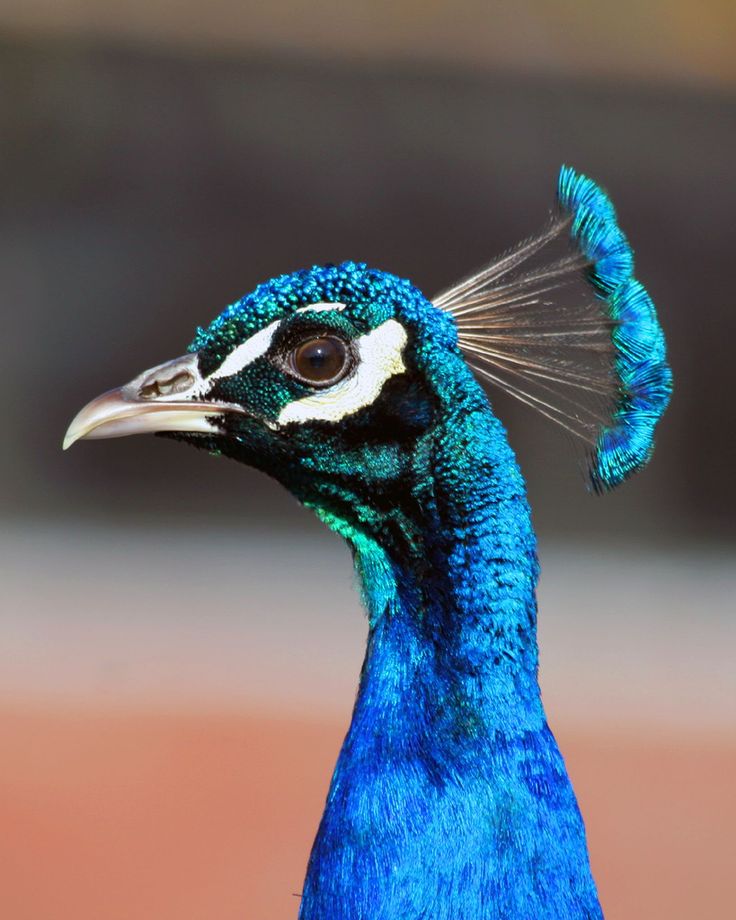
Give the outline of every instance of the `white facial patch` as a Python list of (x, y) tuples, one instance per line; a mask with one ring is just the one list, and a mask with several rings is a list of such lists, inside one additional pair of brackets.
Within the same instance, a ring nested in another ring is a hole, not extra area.
[(317, 420), (336, 422), (372, 404), (379, 395), (385, 383), (393, 376), (404, 372), (403, 350), (408, 337), (402, 325), (394, 319), (390, 319), (369, 333), (357, 339), (358, 363), (353, 374), (328, 389), (310, 395), (285, 405), (277, 419), (279, 424)]
[(297, 308), (295, 312), (300, 313), (308, 311), (316, 312), (341, 311), (345, 309), (347, 305), (340, 303), (319, 302)]
[[(275, 333), (281, 321), (276, 320), (253, 335), (230, 352), (219, 367), (204, 379), (201, 375), (194, 356), (187, 356), (182, 361), (185, 366), (186, 376), (191, 379), (191, 384), (185, 389), (178, 387), (169, 394), (157, 396), (157, 401), (164, 402), (168, 401), (177, 402), (183, 399), (200, 399), (205, 398), (215, 380), (236, 374), (268, 351)], [(177, 369), (166, 364), (147, 372), (131, 384), (142, 386), (149, 379), (157, 379), (159, 370), (168, 370), (171, 376), (175, 376)]]
[(281, 321), (276, 320), (253, 335), (230, 352), (220, 366), (207, 377), (208, 384), (217, 379), (234, 375), (266, 353), (270, 346), (274, 335)]
[[(220, 366), (209, 375), (203, 383), (207, 390), (215, 380), (235, 375), (268, 352), (275, 334), (282, 320), (276, 320), (253, 335), (230, 352)], [(308, 311), (319, 312), (338, 310), (344, 310), (346, 305), (339, 303), (324, 303), (320, 302), (297, 308), (296, 313)]]

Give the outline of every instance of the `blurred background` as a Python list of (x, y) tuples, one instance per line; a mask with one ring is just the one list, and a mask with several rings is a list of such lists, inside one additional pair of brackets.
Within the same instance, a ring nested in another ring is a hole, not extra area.
[(736, 129), (736, 8), (730, 0), (583, 3), (576, 0), (342, 2), (145, 0), (0, 0), (0, 278), (3, 318), (0, 367), (6, 423), (0, 453), (0, 915), (9, 920), (217, 920), (293, 918), (332, 766), (349, 719), (366, 633), (346, 548), (266, 477), (154, 437), (85, 443), (62, 455), (59, 444), (70, 418), (89, 398), (184, 350), (194, 331), (262, 279), (313, 263), (355, 258), (409, 277), (430, 295), (541, 225), (552, 203), (557, 170), (564, 161), (595, 177), (611, 192), (668, 335), (677, 388), (649, 470), (602, 500), (588, 495), (569, 443), (535, 414), (492, 394), (527, 476), (541, 551), (540, 638), (544, 698), (581, 800), (602, 901), (609, 918), (716, 918), (734, 903), (736, 700), (734, 575), (736, 456), (731, 353), (736, 336), (733, 284)]

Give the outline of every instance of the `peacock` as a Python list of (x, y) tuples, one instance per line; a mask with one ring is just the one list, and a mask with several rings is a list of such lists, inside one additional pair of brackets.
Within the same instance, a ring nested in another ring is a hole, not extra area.
[(316, 266), (267, 280), (197, 331), (186, 355), (153, 368), (87, 404), (71, 422), (64, 443), (154, 431), (257, 468), (275, 478), (347, 541), (352, 551), (369, 623), (367, 647), (350, 726), (338, 758), (309, 862), (299, 910), (300, 920), (566, 920), (603, 917), (588, 857), (584, 824), (557, 744), (547, 722), (539, 690), (535, 595), (539, 567), (524, 478), (487, 394), (508, 393), (562, 426), (583, 449), (578, 455), (592, 491), (610, 491), (650, 459), (656, 425), (669, 400), (672, 379), (653, 301), (635, 276), (632, 252), (607, 193), (587, 177), (564, 165), (559, 173), (557, 201), (542, 230), (430, 301), (409, 281), (356, 262)]

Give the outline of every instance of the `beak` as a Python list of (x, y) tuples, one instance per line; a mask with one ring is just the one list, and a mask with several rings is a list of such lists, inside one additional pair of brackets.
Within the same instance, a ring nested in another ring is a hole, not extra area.
[(65, 435), (62, 449), (67, 449), (75, 442), (83, 438), (96, 439), (119, 437), (135, 434), (169, 431), (209, 433), (222, 433), (214, 420), (230, 412), (245, 413), (241, 407), (233, 404), (202, 400), (201, 395), (207, 386), (200, 373), (196, 354), (189, 354), (146, 371), (124, 386), (108, 391), (90, 402), (74, 417)]

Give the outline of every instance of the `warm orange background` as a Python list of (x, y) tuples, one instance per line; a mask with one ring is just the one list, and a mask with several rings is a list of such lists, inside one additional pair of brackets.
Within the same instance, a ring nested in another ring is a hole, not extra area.
[[(5, 711), (0, 718), (4, 747), (0, 804), (3, 916), (21, 920), (66, 918), (104, 920), (229, 920), (294, 918), (305, 865), (342, 729), (341, 725), (243, 714), (175, 714)], [(728, 888), (733, 895), (733, 852), (725, 842), (736, 821), (733, 778), (736, 767), (736, 746), (712, 740), (686, 744), (674, 739), (655, 741), (635, 733), (614, 739), (580, 731), (560, 731), (560, 736), (588, 825), (592, 860), (607, 917), (680, 920), (722, 916)]]
[[(280, 920), (295, 916), (307, 859), (339, 746), (348, 723), (366, 634), (345, 546), (305, 513), (303, 533), (265, 528), (258, 534), (159, 523), (142, 528), (94, 525), (16, 525), (10, 535), (0, 530), (4, 610), (0, 622), (0, 828), (0, 917), (12, 920)], [(736, 826), (733, 646), (735, 628), (729, 609), (731, 569), (727, 556), (563, 544), (543, 548), (540, 593), (541, 682), (548, 715), (561, 743), (586, 821), (593, 864), (607, 916), (613, 920), (686, 920), (723, 917), (724, 906), (735, 902), (733, 830)]]

